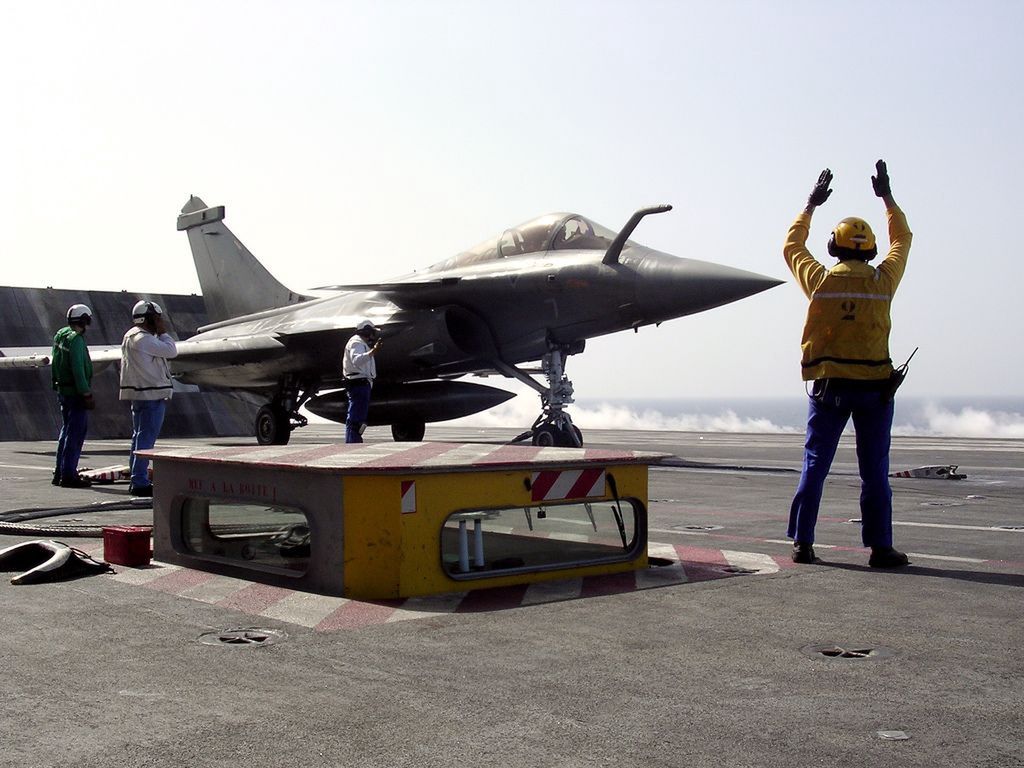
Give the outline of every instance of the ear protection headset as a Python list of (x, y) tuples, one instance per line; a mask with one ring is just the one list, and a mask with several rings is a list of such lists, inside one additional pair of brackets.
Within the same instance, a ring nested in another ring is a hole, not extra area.
[(152, 320), (163, 314), (162, 309), (156, 302), (145, 300), (141, 300), (134, 305), (132, 312), (133, 323), (136, 325), (141, 325), (145, 324), (147, 320)]

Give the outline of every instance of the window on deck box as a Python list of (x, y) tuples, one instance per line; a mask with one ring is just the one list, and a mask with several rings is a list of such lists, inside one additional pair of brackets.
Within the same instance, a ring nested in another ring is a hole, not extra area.
[(250, 566), (265, 567), (301, 575), (308, 568), (310, 553), (310, 532), (305, 514), (298, 509), (284, 506), (200, 498), (187, 498), (182, 505), (182, 529), (186, 548), (193, 554), (232, 561), (239, 561)]
[(498, 509), (461, 510), (450, 515), (445, 522), (441, 535), (442, 563), (449, 576), (457, 579), (499, 575), (503, 572), (549, 570), (595, 563), (632, 560), (644, 543), (638, 533), (644, 530), (644, 506), (636, 498), (616, 501), (579, 502)]

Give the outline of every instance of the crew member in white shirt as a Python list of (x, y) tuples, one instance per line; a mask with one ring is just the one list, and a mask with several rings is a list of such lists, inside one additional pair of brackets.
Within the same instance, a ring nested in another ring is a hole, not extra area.
[(357, 324), (355, 333), (346, 344), (343, 356), (343, 374), (348, 395), (348, 407), (346, 421), (346, 443), (361, 443), (367, 419), (372, 385), (377, 375), (375, 357), (382, 345), (377, 327), (369, 320), (364, 319)]

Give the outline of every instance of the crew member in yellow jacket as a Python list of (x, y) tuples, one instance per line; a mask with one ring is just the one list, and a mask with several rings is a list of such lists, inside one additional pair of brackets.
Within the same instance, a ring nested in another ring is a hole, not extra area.
[(871, 179), (875, 194), (885, 202), (890, 244), (887, 256), (876, 268), (868, 264), (878, 253), (875, 236), (865, 220), (847, 217), (837, 224), (828, 243), (828, 253), (840, 261), (828, 270), (806, 248), (812, 213), (831, 196), (832, 171), (822, 171), (804, 210), (790, 227), (784, 248), (786, 262), (810, 302), (802, 339), (802, 379), (812, 383), (802, 475), (791, 506), (788, 535), (794, 541), (793, 560), (803, 564), (816, 560), (812, 545), (822, 492), (842, 431), (852, 415), (861, 481), (860, 501), (863, 545), (871, 548), (870, 567), (891, 568), (908, 564), (907, 556), (892, 547), (892, 494), (888, 476), (894, 389), (892, 360), (888, 349), (891, 301), (905, 270), (912, 237), (905, 216), (893, 199), (885, 162), (879, 159)]

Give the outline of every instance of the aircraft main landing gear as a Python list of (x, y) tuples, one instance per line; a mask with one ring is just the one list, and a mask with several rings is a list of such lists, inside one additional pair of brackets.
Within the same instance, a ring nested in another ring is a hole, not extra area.
[(550, 352), (542, 358), (542, 371), (548, 382), (546, 387), (538, 383), (525, 373), (511, 366), (499, 366), (504, 372), (522, 381), (539, 392), (542, 404), (542, 412), (529, 430), (515, 438), (512, 442), (519, 442), (529, 438), (534, 446), (583, 447), (582, 432), (573, 424), (570, 415), (563, 409), (573, 402), (573, 385), (564, 372), (565, 359), (569, 353), (568, 348), (553, 346)]
[(307, 425), (308, 421), (305, 416), (299, 413), (299, 408), (316, 393), (316, 387), (311, 386), (301, 390), (298, 381), (292, 376), (286, 376), (282, 381), (278, 391), (270, 403), (262, 406), (258, 411), (255, 420), (255, 434), (259, 445), (286, 445), (289, 441), (291, 432), (295, 429)]
[(416, 416), (405, 420), (392, 423), (391, 428), (392, 438), (397, 442), (418, 442), (422, 441), (425, 434), (425, 422)]
[(255, 432), (258, 444), (263, 445), (282, 445), (288, 442), (291, 429), (288, 414), (282, 408), (271, 405), (264, 405), (258, 410), (255, 422)]

